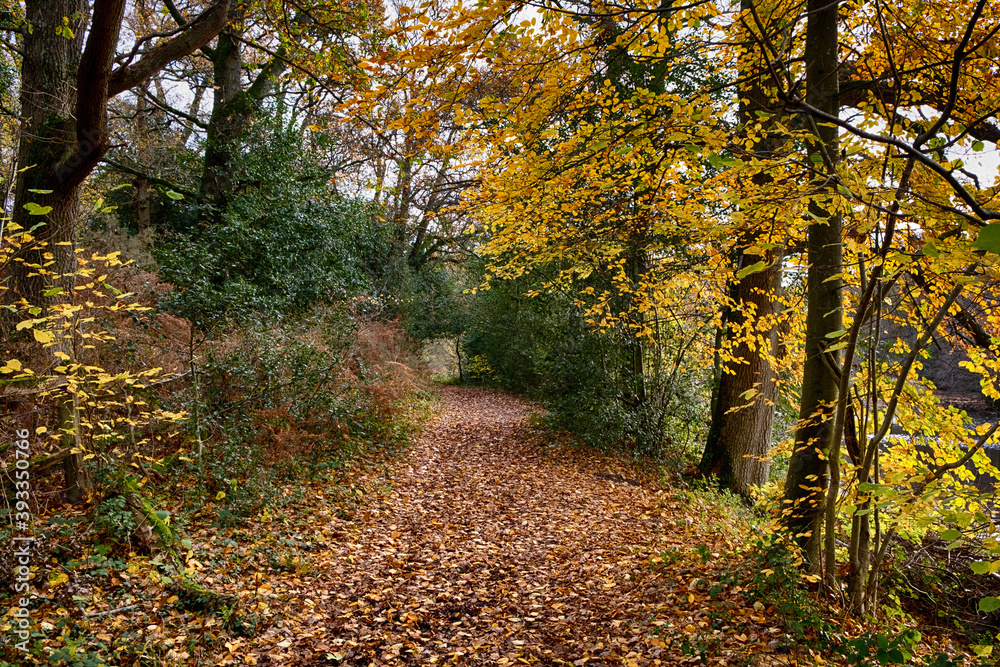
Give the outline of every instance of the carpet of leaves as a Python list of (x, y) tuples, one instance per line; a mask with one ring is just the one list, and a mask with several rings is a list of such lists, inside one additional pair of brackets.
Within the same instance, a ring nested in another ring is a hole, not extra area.
[[(338, 522), (341, 538), (315, 560), (329, 564), (311, 576), (274, 582), (272, 593), (295, 602), (287, 610), (290, 620), (241, 648), (279, 664), (417, 665), (436, 664), (501, 665), (510, 664), (668, 665), (690, 663), (739, 664), (771, 652), (770, 639), (780, 633), (759, 610), (741, 604), (719, 554), (728, 550), (722, 517), (705, 515), (711, 507), (683, 506), (670, 492), (609, 457), (545, 446), (523, 422), (528, 406), (516, 399), (478, 390), (446, 390), (446, 408), (391, 476), (391, 489), (368, 501), (351, 521)], [(774, 655), (777, 664), (790, 664), (791, 655)], [(710, 614), (709, 597), (723, 613)]]
[[(120, 559), (84, 544), (74, 559), (35, 573), (42, 604), (34, 613), (50, 664), (319, 665), (385, 666), (408, 665), (789, 665), (822, 663), (832, 658), (822, 646), (806, 641), (795, 645), (770, 607), (749, 601), (734, 573), (748, 574), (744, 553), (749, 525), (729, 506), (611, 456), (557, 444), (528, 424), (529, 403), (480, 389), (445, 388), (443, 409), (417, 438), (405, 458), (368, 464), (363, 474), (340, 474), (291, 487), (258, 516), (226, 530), (213, 521), (211, 503), (186, 526), (188, 575), (222, 597), (212, 603), (193, 599), (172, 585), (155, 555), (134, 553)], [(945, 638), (932, 647), (955, 653)]]

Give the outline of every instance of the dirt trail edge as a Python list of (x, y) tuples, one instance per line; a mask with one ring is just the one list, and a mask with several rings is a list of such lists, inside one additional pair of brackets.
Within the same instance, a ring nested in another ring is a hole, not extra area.
[[(377, 500), (369, 500), (322, 559), (334, 565), (279, 593), (297, 596), (302, 615), (312, 622), (307, 635), (286, 639), (268, 654), (275, 663), (364, 665), (509, 664), (669, 665), (699, 659), (668, 647), (678, 632), (713, 634), (690, 594), (709, 585), (696, 570), (698, 540), (687, 533), (691, 520), (677, 520), (678, 508), (664, 490), (642, 485), (596, 458), (546, 447), (524, 425), (529, 406), (515, 399), (479, 389), (445, 389), (445, 410), (421, 435), (409, 456), (391, 471), (388, 490)], [(650, 565), (666, 551), (678, 555), (669, 568)], [(725, 665), (724, 650), (715, 656)]]

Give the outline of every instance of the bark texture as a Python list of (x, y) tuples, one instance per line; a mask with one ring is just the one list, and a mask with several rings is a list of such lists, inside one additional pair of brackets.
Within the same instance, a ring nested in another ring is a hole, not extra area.
[[(730, 294), (734, 305), (727, 314), (725, 324), (729, 337), (739, 339), (731, 351), (734, 358), (723, 364), (707, 444), (700, 465), (703, 474), (715, 476), (724, 487), (745, 498), (751, 498), (753, 487), (763, 485), (768, 479), (770, 467), (767, 457), (771, 444), (777, 388), (777, 375), (772, 362), (778, 351), (778, 328), (773, 325), (776, 308), (775, 301), (780, 289), (781, 263), (780, 256), (763, 260), (757, 254), (746, 254), (740, 264), (751, 265), (759, 261), (772, 261), (767, 269), (747, 276), (733, 284)], [(758, 321), (771, 322), (763, 336), (764, 345), (750, 344), (746, 339), (747, 327), (755, 328)]]
[[(765, 269), (736, 279), (729, 289), (729, 303), (723, 315), (722, 334), (730, 346), (728, 362), (718, 364), (720, 371), (712, 408), (712, 421), (700, 467), (703, 474), (715, 476), (721, 485), (744, 498), (751, 498), (752, 488), (768, 481), (770, 466), (767, 457), (770, 448), (778, 388), (774, 362), (779, 352), (779, 330), (777, 325), (783, 254), (781, 250), (755, 251), (749, 249), (771, 241), (766, 230), (775, 229), (773, 214), (764, 206), (750, 205), (744, 213), (747, 226), (738, 243), (741, 247), (738, 271), (763, 261)], [(781, 139), (774, 136), (773, 125), (778, 117), (770, 70), (764, 66), (768, 34), (785, 22), (780, 12), (763, 12), (774, 24), (745, 26), (746, 51), (741, 61), (740, 124), (761, 138), (748, 147), (748, 153), (765, 163), (776, 156), (781, 146)], [(751, 182), (762, 192), (774, 181), (766, 169), (752, 175)], [(742, 0), (744, 17), (753, 9), (754, 0)], [(723, 341), (717, 336), (717, 347)], [(771, 115), (762, 117), (758, 112)]]
[[(839, 353), (826, 351), (834, 339), (828, 335), (843, 330), (843, 284), (842, 217), (834, 208), (837, 165), (840, 153), (837, 128), (827, 124), (812, 123), (814, 137), (807, 148), (816, 165), (812, 180), (813, 196), (809, 210), (819, 221), (810, 225), (807, 240), (808, 255), (806, 341), (799, 423), (783, 494), (785, 526), (797, 536), (812, 569), (819, 567), (824, 499), (828, 481), (827, 458), (831, 447), (832, 417), (838, 394), (839, 377), (831, 369), (839, 366)], [(806, 65), (806, 102), (828, 114), (839, 115), (838, 60), (838, 1), (809, 0), (805, 53)]]

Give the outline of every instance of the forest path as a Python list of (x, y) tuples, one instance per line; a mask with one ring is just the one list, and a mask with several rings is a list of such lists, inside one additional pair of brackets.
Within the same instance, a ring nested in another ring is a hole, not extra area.
[[(675, 649), (667, 655), (671, 637), (712, 631), (695, 599), (709, 583), (706, 576), (695, 546), (712, 543), (689, 533), (696, 527), (720, 538), (710, 516), (697, 522), (664, 489), (634, 481), (610, 459), (544, 445), (524, 422), (530, 406), (514, 398), (479, 389), (444, 388), (445, 410), (426, 428), (405, 460), (396, 464), (389, 475), (391, 488), (365, 504), (322, 560), (332, 565), (313, 575), (294, 592), (311, 636), (297, 637), (286, 655), (290, 663), (363, 665), (508, 664), (670, 665), (688, 661)], [(650, 564), (665, 552), (676, 554), (669, 567)]]

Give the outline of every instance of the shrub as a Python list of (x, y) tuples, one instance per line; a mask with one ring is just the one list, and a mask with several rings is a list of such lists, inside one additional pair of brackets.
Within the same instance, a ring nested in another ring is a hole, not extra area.
[(503, 387), (541, 400), (549, 411), (545, 420), (550, 427), (570, 432), (585, 443), (599, 447), (621, 447), (640, 455), (663, 455), (667, 449), (683, 449), (681, 441), (697, 437), (704, 416), (694, 395), (699, 389), (697, 375), (667, 372), (652, 356), (659, 353), (653, 345), (648, 350), (641, 386), (633, 370), (633, 352), (640, 341), (623, 326), (599, 331), (585, 320), (580, 306), (567, 296), (556, 292), (525, 296), (534, 285), (527, 277), (495, 284), (488, 291), (480, 291), (472, 303), (464, 346), (471, 381)]
[(420, 388), (412, 347), (397, 323), (354, 322), (344, 310), (328, 310), (310, 317), (260, 321), (231, 336), (230, 342), (211, 350), (199, 370), (199, 386), (189, 410), (197, 419), (191, 425), (204, 443), (199, 464), (202, 489), (212, 497), (224, 492), (224, 521), (233, 522), (258, 510), (286, 475), (303, 470), (321, 471), (344, 466), (352, 457), (374, 445), (392, 445), (399, 434), (394, 429), (395, 411), (401, 399)]

